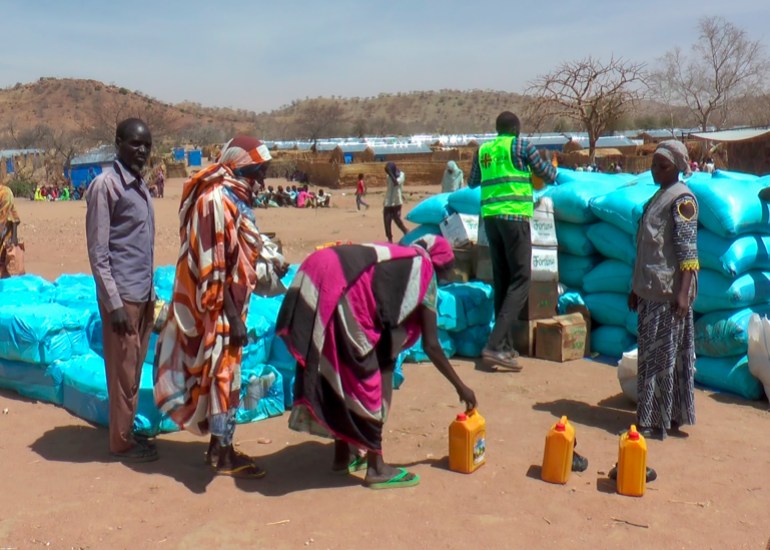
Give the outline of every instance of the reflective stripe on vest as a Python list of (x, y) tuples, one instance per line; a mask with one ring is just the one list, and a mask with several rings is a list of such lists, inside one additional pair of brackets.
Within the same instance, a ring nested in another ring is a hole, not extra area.
[(483, 144), (479, 150), (479, 166), (481, 173), (481, 217), (486, 217), (502, 215), (512, 215), (532, 217), (534, 208), (533, 199), (533, 192), (530, 169), (523, 171), (518, 169), (514, 166), (511, 154), (515, 139), (515, 136), (498, 136), (495, 140)]

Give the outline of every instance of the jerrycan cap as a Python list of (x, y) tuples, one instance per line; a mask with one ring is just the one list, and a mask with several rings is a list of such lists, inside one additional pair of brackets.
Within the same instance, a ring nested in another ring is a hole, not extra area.
[(566, 429), (566, 425), (562, 422), (560, 421), (555, 424), (555, 430), (559, 432), (564, 432)]
[(463, 413), (459, 413), (458, 415), (457, 413), (456, 420), (459, 421), (466, 421), (467, 419), (467, 414)]
[(640, 435), (635, 426), (632, 425), (628, 433), (628, 439), (632, 441), (637, 441), (640, 439)]

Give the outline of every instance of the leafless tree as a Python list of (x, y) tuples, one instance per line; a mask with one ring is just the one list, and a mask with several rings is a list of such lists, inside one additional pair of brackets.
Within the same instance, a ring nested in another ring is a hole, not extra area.
[(130, 117), (136, 117), (141, 119), (148, 125), (155, 141), (171, 135), (174, 124), (182, 115), (179, 111), (149, 98), (141, 98), (121, 89), (121, 91), (103, 95), (103, 100), (96, 104), (93, 113), (92, 124), (81, 128), (83, 135), (89, 140), (104, 144), (115, 142), (115, 129), (120, 121)]
[(710, 125), (721, 128), (728, 119), (731, 106), (736, 100), (761, 93), (770, 71), (770, 66), (760, 41), (750, 39), (744, 31), (722, 17), (703, 17), (698, 23), (699, 37), (693, 45), (689, 57), (678, 47), (666, 53), (660, 62), (655, 78), (661, 85), (656, 91), (662, 99), (686, 106), (693, 115), (702, 131), (706, 131)]
[(538, 128), (544, 120), (563, 118), (577, 121), (588, 132), (590, 162), (594, 161), (597, 140), (608, 127), (644, 96), (645, 64), (628, 61), (621, 58), (611, 57), (607, 64), (590, 56), (580, 60), (563, 63), (551, 73), (540, 76), (531, 83), (527, 91), (535, 99), (527, 110), (528, 116), (533, 118), (529, 121)]
[(297, 116), (297, 121), (298, 131), (301, 137), (315, 141), (323, 137), (332, 137), (337, 130), (342, 120), (343, 114), (343, 110), (337, 101), (318, 98), (304, 102)]

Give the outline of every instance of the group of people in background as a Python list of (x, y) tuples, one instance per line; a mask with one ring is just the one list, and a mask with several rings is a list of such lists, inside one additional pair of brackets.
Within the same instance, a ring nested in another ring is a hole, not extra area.
[(284, 187), (280, 185), (275, 188), (272, 186), (268, 186), (262, 190), (257, 192), (253, 202), (253, 206), (262, 208), (277, 207), (318, 208), (327, 208), (331, 206), (331, 195), (320, 188), (317, 192), (312, 192), (306, 184), (299, 188), (295, 185)]
[(50, 185), (36, 186), (33, 197), (33, 201), (59, 201), (82, 200), (84, 193), (83, 188), (79, 186), (55, 184), (57, 185)]

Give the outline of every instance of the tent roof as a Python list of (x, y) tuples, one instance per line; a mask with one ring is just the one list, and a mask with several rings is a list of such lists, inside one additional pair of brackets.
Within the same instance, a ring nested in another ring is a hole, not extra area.
[(770, 133), (770, 128), (745, 128), (743, 129), (737, 129), (712, 132), (702, 132), (690, 134), (693, 137), (699, 139), (720, 142), (730, 142), (747, 141), (758, 138)]
[(105, 164), (113, 162), (116, 156), (115, 146), (111, 144), (107, 145), (103, 145), (91, 150), (84, 154), (75, 157), (70, 161), (70, 166), (75, 166), (93, 164)]

